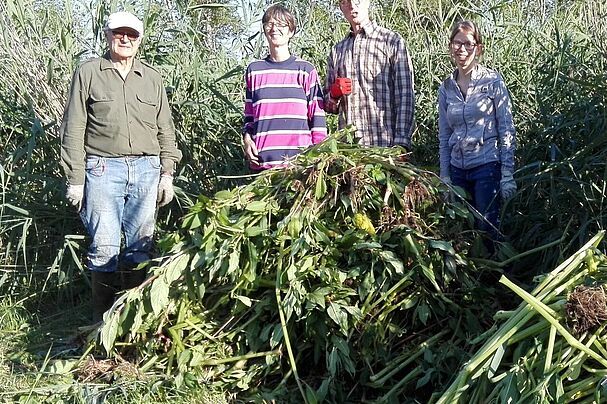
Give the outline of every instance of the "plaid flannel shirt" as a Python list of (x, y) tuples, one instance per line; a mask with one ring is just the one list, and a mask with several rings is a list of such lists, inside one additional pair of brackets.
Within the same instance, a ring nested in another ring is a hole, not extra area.
[[(371, 20), (357, 35), (351, 33), (332, 48), (328, 58), (328, 67), (325, 96), (325, 111), (332, 113), (339, 113), (339, 129), (353, 124), (357, 129), (356, 135), (364, 145), (383, 146), (401, 145), (410, 149), (412, 132), (414, 127), (414, 89), (412, 64), (403, 38), (397, 33), (379, 26)], [(330, 97), (330, 87), (337, 77), (347, 77), (352, 79), (352, 94), (336, 100)]]

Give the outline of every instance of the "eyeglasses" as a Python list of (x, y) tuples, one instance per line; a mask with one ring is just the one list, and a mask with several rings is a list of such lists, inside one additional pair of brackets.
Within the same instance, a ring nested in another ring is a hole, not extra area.
[(135, 32), (129, 32), (117, 30), (111, 30), (113, 38), (116, 39), (124, 39), (125, 37), (130, 41), (134, 41), (138, 39), (139, 38), (139, 34)]
[(273, 22), (268, 22), (264, 24), (263, 23), (263, 28), (268, 31), (274, 28), (275, 28), (281, 31), (282, 31), (290, 26), (288, 24)]
[(345, 5), (350, 4), (357, 6), (361, 4), (362, 0), (338, 0), (339, 5), (341, 6)]
[(463, 45), (467, 52), (472, 52), (478, 44), (470, 42), (451, 41), (451, 48), (452, 46), (453, 50), (459, 50)]

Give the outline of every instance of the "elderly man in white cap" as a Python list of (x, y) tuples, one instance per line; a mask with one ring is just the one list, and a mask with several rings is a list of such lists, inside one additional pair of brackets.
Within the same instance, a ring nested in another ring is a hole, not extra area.
[(73, 77), (61, 127), (61, 161), (67, 177), (67, 199), (77, 210), (92, 240), (87, 254), (86, 265), (91, 272), (94, 322), (101, 320), (103, 313), (113, 304), (115, 292), (138, 285), (144, 280), (145, 273), (134, 268), (151, 257), (156, 209), (170, 202), (174, 195), (172, 182), (175, 165), (182, 157), (176, 146), (174, 127), (161, 75), (151, 67), (135, 58), (143, 33), (143, 24), (133, 13), (117, 12), (110, 15), (104, 28), (109, 50), (103, 57), (88, 60), (77, 69)]

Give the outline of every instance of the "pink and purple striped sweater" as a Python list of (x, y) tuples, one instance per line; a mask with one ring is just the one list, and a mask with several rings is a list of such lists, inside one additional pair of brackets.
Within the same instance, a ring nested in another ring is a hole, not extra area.
[(303, 148), (319, 143), (326, 138), (327, 133), (322, 91), (317, 71), (310, 63), (292, 55), (290, 58), (282, 62), (273, 62), (269, 57), (263, 60), (257, 60), (249, 64), (245, 73), (246, 95), (244, 110), (244, 134), (249, 134), (256, 144), (259, 153), (260, 165), (251, 163), (250, 167), (255, 170), (287, 166), (288, 159), (301, 152)]

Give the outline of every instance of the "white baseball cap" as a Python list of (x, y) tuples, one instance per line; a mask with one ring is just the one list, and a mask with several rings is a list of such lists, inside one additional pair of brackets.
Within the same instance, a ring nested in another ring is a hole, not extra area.
[(141, 37), (143, 34), (143, 23), (136, 16), (129, 12), (122, 11), (120, 12), (116, 12), (109, 15), (106, 25), (106, 30), (111, 30), (124, 27), (130, 28), (138, 32)]

